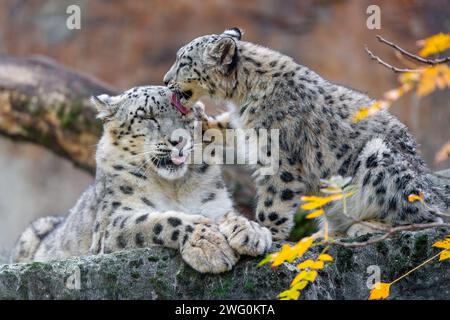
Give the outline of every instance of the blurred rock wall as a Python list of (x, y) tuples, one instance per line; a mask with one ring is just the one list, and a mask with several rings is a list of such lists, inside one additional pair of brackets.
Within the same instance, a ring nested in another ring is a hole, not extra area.
[[(192, 1), (184, 0), (147, 1), (141, 0), (126, 1), (86, 0), (1, 0), (0, 5), (0, 52), (25, 56), (33, 54), (48, 56), (75, 69), (89, 73), (122, 89), (141, 84), (161, 84), (163, 75), (172, 63), (178, 48), (196, 36), (223, 31), (227, 27), (238, 26), (246, 30), (244, 38), (283, 52), (315, 70), (327, 79), (350, 86), (376, 97), (396, 85), (395, 75), (370, 60), (364, 51), (366, 43), (375, 53), (393, 63), (400, 64), (391, 50), (376, 41), (375, 35), (380, 34), (409, 50), (416, 51), (415, 41), (441, 31), (448, 32), (450, 24), (450, 7), (447, 0), (398, 0), (394, 1), (354, 0), (347, 1), (337, 0), (288, 0), (284, 1), (268, 0), (257, 1), (219, 0)], [(11, 218), (23, 226), (31, 216), (70, 208), (89, 179), (40, 149), (33, 149), (33, 157), (29, 153), (29, 147), (5, 147), (5, 142), (0, 142), (0, 180), (5, 181), (0, 186), (0, 202), (10, 203), (0, 207), (0, 247), (5, 238), (1, 233), (11, 225)], [(450, 161), (438, 165), (434, 163), (434, 155), (441, 145), (450, 138), (450, 110), (448, 92), (439, 92), (420, 101), (410, 96), (403, 98), (392, 110), (415, 134), (427, 163), (434, 169), (449, 167)], [(67, 5), (78, 4), (82, 11), (81, 30), (69, 30), (65, 27)], [(368, 30), (366, 26), (366, 9), (371, 3), (381, 6), (381, 30)], [(29, 173), (31, 169), (38, 180), (56, 179), (62, 187), (54, 189), (45, 183), (33, 184)], [(36, 156), (46, 165), (37, 167)], [(14, 163), (20, 163), (30, 170), (23, 170)], [(55, 172), (54, 167), (59, 167), (61, 171)]]

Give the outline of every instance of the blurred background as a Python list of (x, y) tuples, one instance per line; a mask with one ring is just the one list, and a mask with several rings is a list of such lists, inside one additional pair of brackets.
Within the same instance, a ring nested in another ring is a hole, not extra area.
[[(197, 36), (220, 32), (229, 27), (237, 26), (245, 30), (244, 40), (255, 42), (282, 52), (313, 69), (325, 78), (365, 92), (374, 97), (380, 97), (386, 91), (396, 86), (396, 75), (369, 59), (364, 50), (365, 45), (389, 62), (400, 64), (390, 49), (377, 42), (375, 36), (379, 34), (412, 52), (418, 52), (416, 41), (440, 32), (448, 32), (450, 24), (450, 4), (448, 0), (398, 0), (394, 1), (338, 0), (289, 0), (285, 1), (267, 0), (256, 1), (220, 0), (109, 1), (103, 0), (0, 0), (0, 53), (23, 57), (34, 55), (46, 56), (74, 70), (91, 75), (120, 90), (138, 85), (162, 84), (162, 77), (174, 60), (177, 49)], [(93, 176), (41, 147), (27, 143), (18, 143), (0, 135), (0, 248), (9, 248), (27, 224), (38, 216), (52, 214), (65, 214), (92, 180)], [(450, 137), (450, 111), (448, 91), (439, 91), (420, 100), (409, 94), (394, 105), (392, 111), (410, 128), (420, 145), (422, 154), (430, 167), (436, 170), (450, 167), (449, 161), (436, 164), (434, 158), (437, 151)], [(381, 30), (369, 30), (366, 26), (366, 9), (371, 3), (381, 7)], [(81, 8), (81, 30), (66, 29), (66, 8), (74, 3)], [(233, 190), (236, 197), (243, 197), (239, 188)], [(208, 110), (213, 113), (218, 111), (216, 105)]]

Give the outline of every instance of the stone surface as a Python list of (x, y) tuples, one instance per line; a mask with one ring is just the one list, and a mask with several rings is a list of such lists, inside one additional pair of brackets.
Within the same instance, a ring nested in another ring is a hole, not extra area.
[[(125, 251), (103, 256), (76, 257), (61, 261), (7, 265), (0, 266), (0, 299), (275, 299), (278, 293), (287, 288), (295, 273), (284, 265), (272, 270), (269, 266), (257, 267), (258, 259), (245, 258), (230, 272), (219, 275), (199, 274), (183, 263), (177, 251), (161, 248), (149, 248), (140, 250)], [(437, 253), (438, 249), (432, 248), (432, 244), (450, 233), (450, 226), (415, 232), (404, 232), (391, 239), (365, 247), (357, 248), (332, 247), (329, 252), (336, 260), (320, 272), (316, 282), (302, 293), (301, 299), (367, 299), (369, 292), (366, 283), (368, 266), (379, 266), (381, 273), (381, 280), (387, 282), (391, 281)], [(397, 283), (391, 289), (391, 299), (450, 299), (450, 261), (439, 262), (435, 260)], [(309, 255), (316, 255), (323, 249), (318, 247)], [(276, 244), (274, 250), (280, 245)]]

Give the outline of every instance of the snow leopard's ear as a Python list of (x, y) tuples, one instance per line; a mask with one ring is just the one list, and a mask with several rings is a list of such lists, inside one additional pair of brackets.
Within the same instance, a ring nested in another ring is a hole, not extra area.
[(228, 29), (223, 32), (223, 35), (225, 35), (233, 38), (239, 41), (240, 39), (241, 41), (242, 36), (244, 33), (244, 31), (242, 29), (235, 27)]
[(98, 113), (97, 114), (97, 118), (101, 119), (102, 121), (106, 121), (110, 119), (114, 116), (118, 109), (117, 103), (116, 102), (114, 98), (106, 94), (101, 94), (103, 95), (93, 96), (91, 98), (91, 102), (96, 108)]
[(205, 52), (205, 58), (206, 62), (212, 65), (218, 66), (221, 71), (226, 75), (230, 74), (231, 72), (236, 66), (238, 59), (238, 53), (236, 39), (232, 37), (228, 36), (222, 36), (217, 40), (209, 44)]

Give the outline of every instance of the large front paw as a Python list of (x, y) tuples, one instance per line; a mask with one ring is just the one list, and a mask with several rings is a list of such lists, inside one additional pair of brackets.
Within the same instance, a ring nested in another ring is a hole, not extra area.
[(219, 226), (220, 231), (225, 235), (231, 247), (240, 254), (254, 256), (262, 255), (269, 250), (272, 244), (272, 236), (270, 231), (266, 228), (253, 221), (248, 220), (244, 216), (234, 215), (228, 215), (225, 219)]
[(192, 232), (188, 232), (182, 240), (180, 250), (182, 257), (185, 261), (187, 263), (196, 270), (203, 273), (219, 273), (231, 270), (238, 260), (239, 258), (238, 254), (231, 248), (226, 239), (215, 226), (209, 226), (201, 224), (196, 224)]

